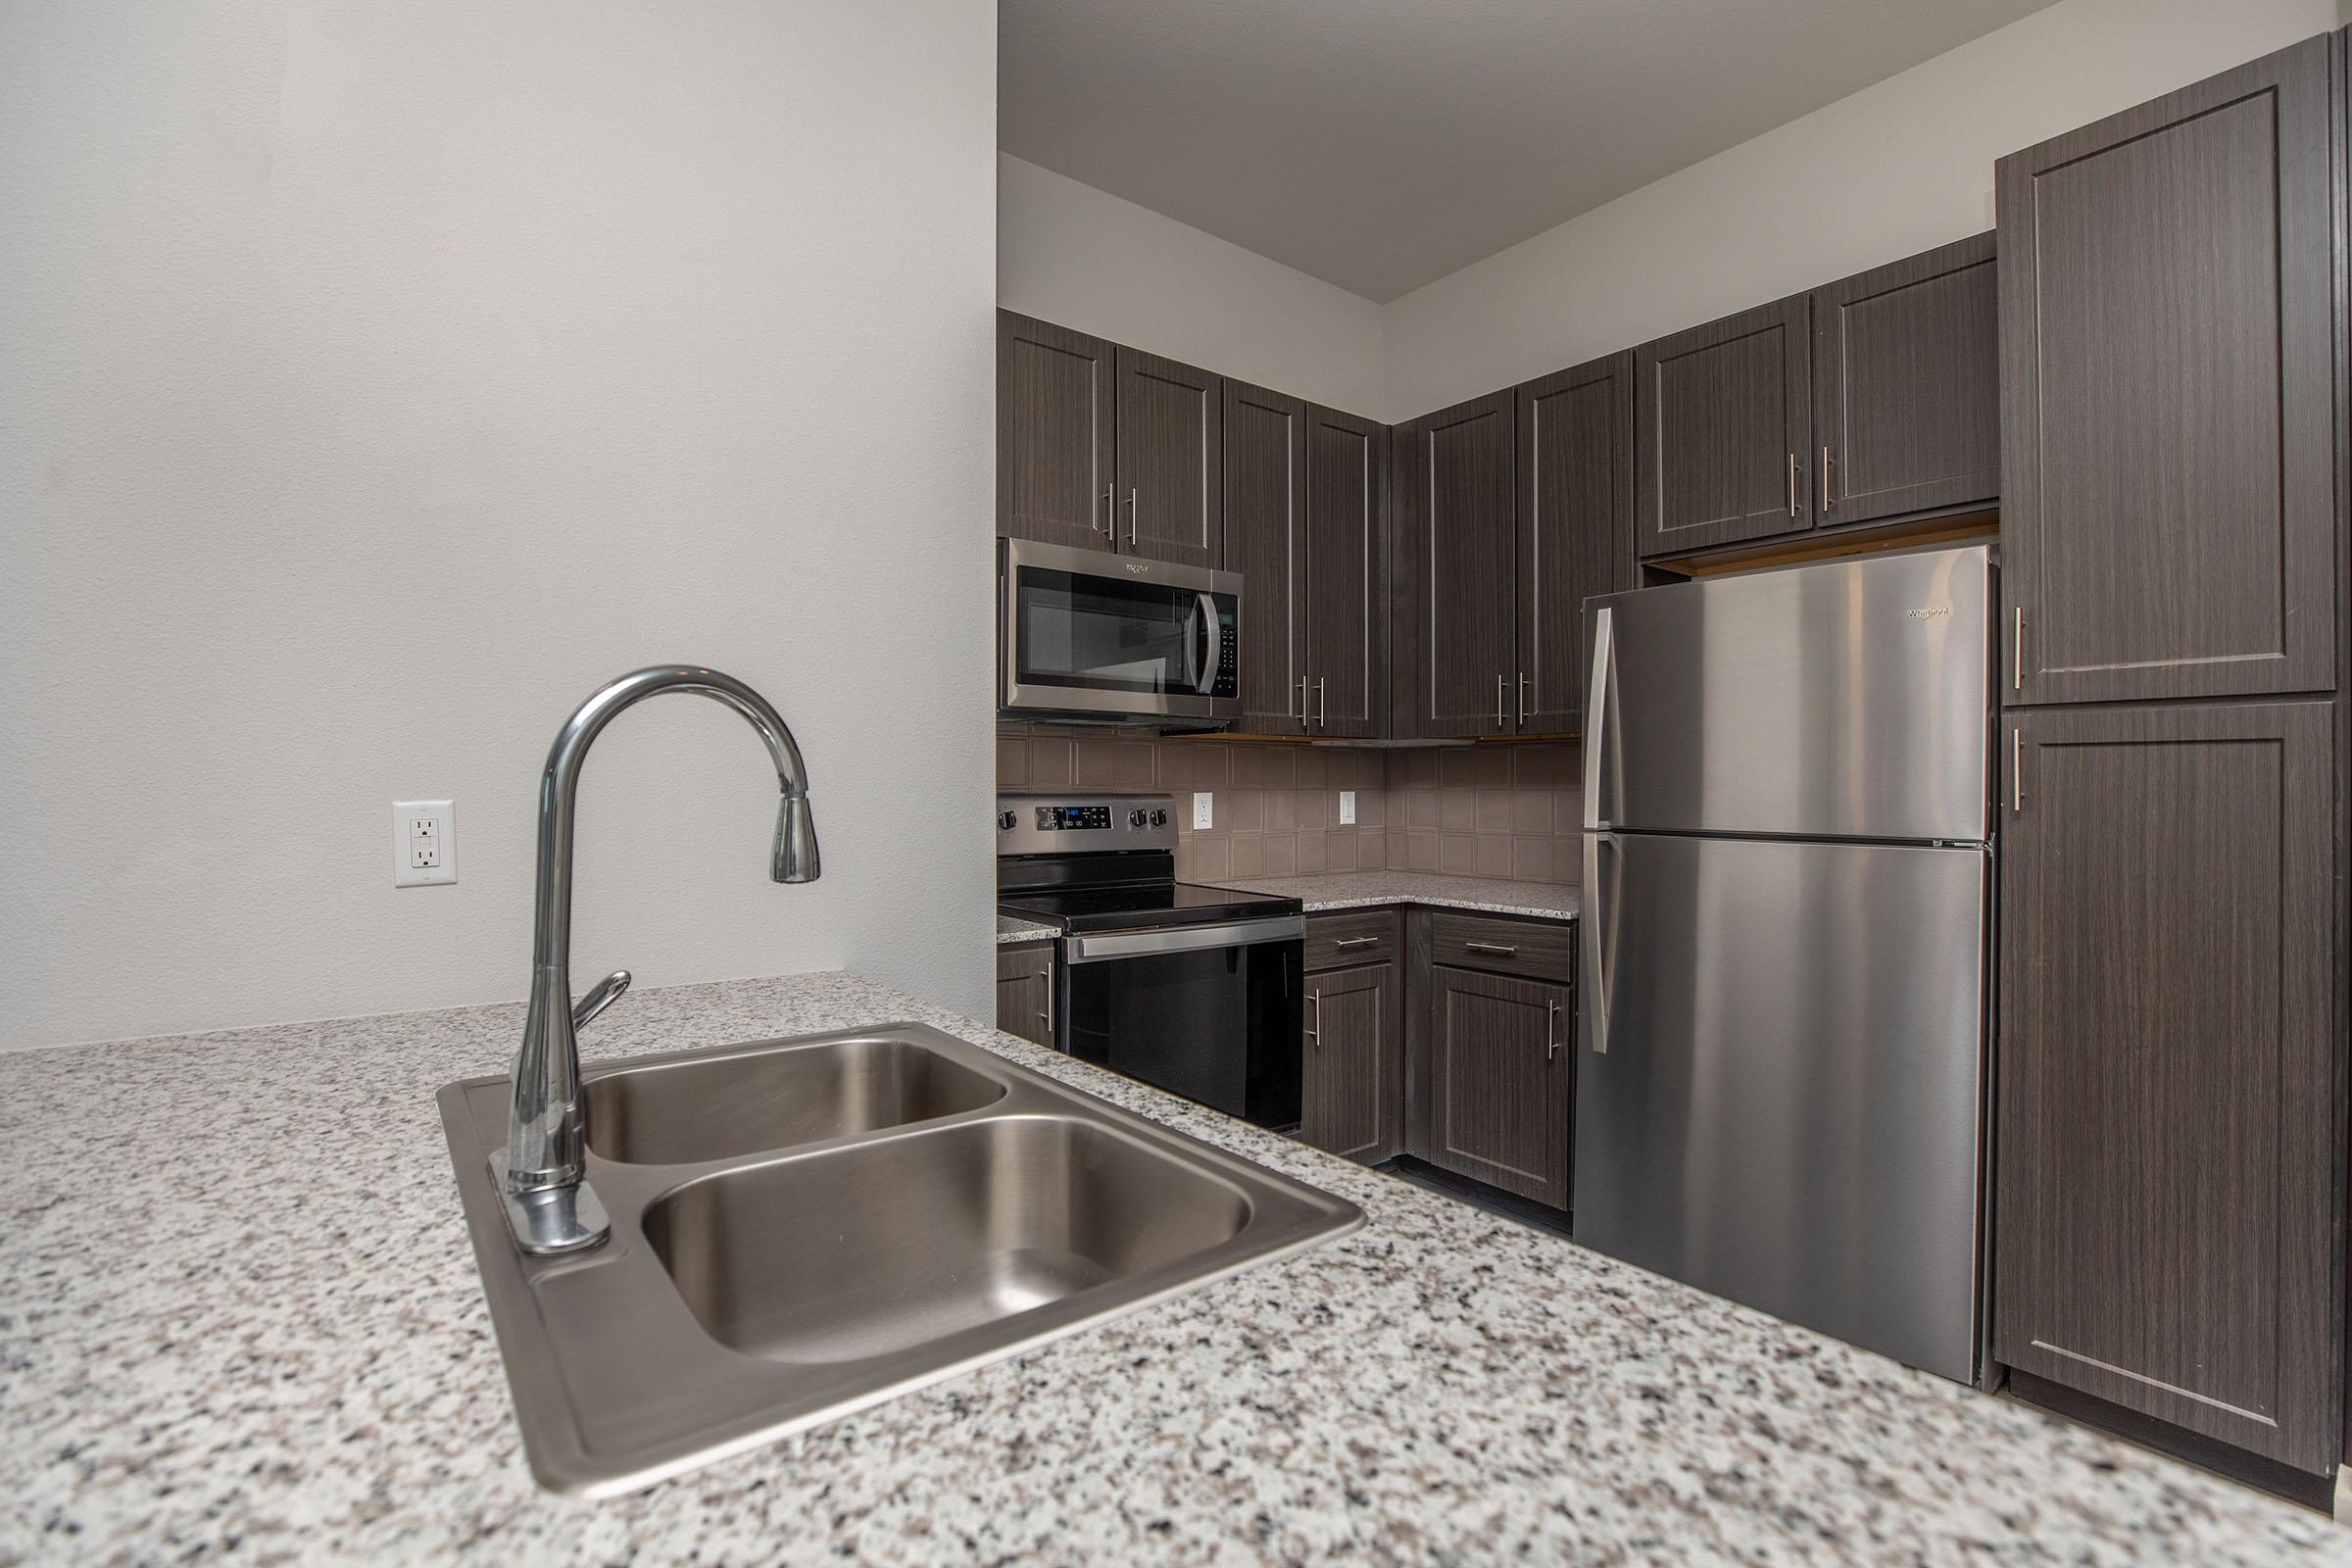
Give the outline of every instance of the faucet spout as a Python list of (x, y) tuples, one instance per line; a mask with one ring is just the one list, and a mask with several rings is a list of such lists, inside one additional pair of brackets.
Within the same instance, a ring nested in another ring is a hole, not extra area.
[[(619, 711), (656, 693), (684, 690), (718, 701), (738, 713), (760, 734), (776, 770), (781, 798), (769, 874), (779, 883), (816, 881), (821, 863), (809, 806), (805, 764), (789, 728), (765, 698), (736, 678), (703, 666), (660, 665), (625, 674), (597, 691), (566, 721), (551, 747), (540, 782), (533, 971), (524, 1035), (512, 1070), (510, 1137), (490, 1161), (520, 1250), (535, 1254), (567, 1252), (599, 1244), (609, 1235), (609, 1223), (585, 1178), (585, 1127), (568, 968), (573, 857), (573, 821), (578, 779), (586, 753), (598, 734)], [(619, 993), (583, 999), (581, 1022)]]

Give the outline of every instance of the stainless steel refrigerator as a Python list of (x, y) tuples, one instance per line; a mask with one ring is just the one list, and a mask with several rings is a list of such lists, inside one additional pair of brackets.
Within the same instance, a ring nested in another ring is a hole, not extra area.
[(1597, 1250), (1951, 1378), (1975, 1382), (1978, 1366), (1989, 894), (1990, 559), (1983, 545), (1801, 566), (1633, 591), (1587, 602), (1592, 662), (1585, 747), (1584, 916), (1572, 1204), (1575, 1238)]

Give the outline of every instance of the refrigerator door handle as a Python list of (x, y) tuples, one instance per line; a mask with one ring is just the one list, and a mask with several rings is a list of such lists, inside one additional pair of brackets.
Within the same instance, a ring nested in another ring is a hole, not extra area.
[[(1594, 644), (1585, 716), (1584, 755), (1584, 826), (1589, 830), (1607, 827), (1601, 816), (1599, 802), (1603, 753), (1606, 740), (1607, 700), (1613, 680), (1613, 632), (1611, 608), (1604, 606), (1594, 612)], [(1588, 865), (1592, 851), (1587, 847)]]
[(1584, 1015), (1581, 1031), (1596, 1055), (1608, 1053), (1608, 982), (1605, 956), (1610, 947), (1605, 934), (1610, 903), (1603, 895), (1604, 883), (1599, 870), (1602, 848), (1606, 847), (1613, 855), (1616, 847), (1614, 835), (1599, 831), (1588, 831), (1583, 838), (1583, 890), (1585, 905), (1579, 923), (1582, 954), (1577, 988)]

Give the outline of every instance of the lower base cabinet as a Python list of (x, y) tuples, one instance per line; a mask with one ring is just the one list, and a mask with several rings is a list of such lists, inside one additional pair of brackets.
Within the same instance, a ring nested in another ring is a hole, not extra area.
[(1572, 992), (1566, 985), (1438, 965), (1428, 970), (1426, 1042), (1428, 1051), (1428, 1147), (1423, 1156), (1436, 1165), (1563, 1210), (1569, 1206), (1574, 1071)]
[(1331, 1152), (1369, 1163), (1387, 1158), (1397, 1152), (1401, 1119), (1401, 986), (1396, 963), (1382, 962), (1307, 975), (1301, 1139)]
[(1054, 1034), (1054, 1007), (1056, 956), (1051, 941), (1002, 945), (997, 949), (996, 1025), (999, 1029), (1043, 1046), (1053, 1047)]

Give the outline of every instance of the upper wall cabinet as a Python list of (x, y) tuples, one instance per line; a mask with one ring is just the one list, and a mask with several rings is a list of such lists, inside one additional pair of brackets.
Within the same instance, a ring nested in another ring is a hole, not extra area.
[(1514, 395), (1506, 390), (1425, 416), (1400, 429), (1396, 455), (1400, 547), (1396, 559), (1401, 602), (1408, 612), (1395, 618), (1398, 735), (1413, 738), (1491, 737), (1511, 732), (1511, 686), (1516, 672), (1511, 584), (1514, 567)]
[(1222, 554), (1221, 382), (1217, 375), (1122, 346), (1117, 351), (1117, 498), (1121, 550), (1152, 559), (1216, 566)]
[(1153, 559), (1215, 566), (1221, 564), (1223, 547), (1221, 456), (1223, 398), (1221, 378), (1190, 367), (1000, 310), (998, 414), (998, 533), (1055, 544), (1113, 549)]
[(2011, 700), (2030, 704), (2320, 691), (2334, 686), (2335, 507), (2329, 39), (2315, 39), (2002, 160), (1997, 167), (2005, 488), (2003, 510)]
[(1814, 456), (1819, 526), (1855, 523), (1989, 502), (1999, 496), (2000, 422), (1995, 242), (1988, 232), (1846, 279), (1813, 293)]
[(1657, 340), (1636, 350), (1637, 504), (1640, 550), (1645, 556), (1694, 551), (1809, 528), (1814, 520), (1811, 492), (1803, 477), (1810, 433), (1810, 325), (1807, 297), (1798, 296)]
[(1306, 617), (1299, 586), (1305, 547), (1309, 410), (1303, 401), (1229, 379), (1223, 388), (1223, 566), (1244, 575), (1240, 635), (1242, 715), (1237, 727), (1250, 734), (1301, 734)]
[(1114, 410), (1115, 351), (1112, 344), (1001, 310), (999, 314), (997, 500), (999, 534), (1059, 545), (1113, 549)]
[(1633, 551), (1634, 354), (1627, 351), (1522, 385), (1516, 392), (1517, 512), (1514, 718), (1521, 733), (1551, 734), (1582, 732), (1586, 678), (1581, 609), (1586, 598), (1636, 586)]
[(1387, 699), (1386, 426), (1333, 410), (1312, 406), (1307, 414), (1306, 522), (1300, 596), (1305, 610), (1305, 653), (1301, 664), (1301, 712), (1307, 733), (1361, 738), (1384, 734)]

